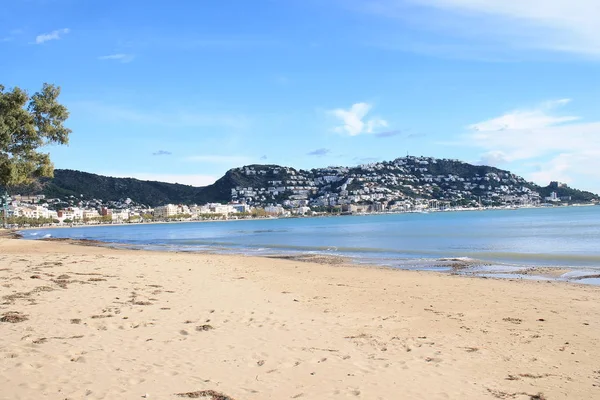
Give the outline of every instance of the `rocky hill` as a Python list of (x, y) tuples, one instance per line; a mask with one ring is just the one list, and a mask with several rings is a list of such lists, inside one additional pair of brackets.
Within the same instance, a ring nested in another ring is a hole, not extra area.
[(18, 188), (12, 192), (24, 194), (43, 194), (51, 198), (62, 198), (70, 196), (113, 201), (129, 198), (138, 203), (153, 206), (169, 203), (200, 204), (211, 202), (227, 202), (235, 200), (257, 205), (280, 204), (294, 207), (307, 205), (319, 207), (354, 204), (395, 204), (431, 201), (456, 205), (492, 205), (542, 203), (555, 192), (556, 203), (580, 203), (600, 200), (599, 196), (589, 192), (580, 191), (555, 182), (545, 187), (541, 187), (507, 171), (492, 167), (472, 165), (455, 160), (439, 159), (424, 157), (403, 157), (395, 160), (352, 167), (333, 167), (302, 170), (274, 165), (251, 165), (229, 170), (225, 175), (213, 184), (205, 187), (195, 187), (184, 185), (124, 178), (107, 177), (73, 170), (55, 170), (55, 178), (45, 180), (27, 188)]

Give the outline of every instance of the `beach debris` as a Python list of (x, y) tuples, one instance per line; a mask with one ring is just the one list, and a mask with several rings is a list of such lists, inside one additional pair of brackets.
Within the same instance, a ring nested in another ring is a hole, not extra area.
[(70, 320), (71, 324), (79, 324), (81, 323), (81, 319), (75, 318), (77, 319), (72, 319)]
[(196, 331), (208, 331), (214, 329), (211, 325), (205, 324), (196, 327)]
[(527, 394), (530, 396), (530, 400), (544, 400), (548, 399), (542, 394), (544, 393), (539, 393), (534, 395)]
[(550, 374), (537, 374), (539, 375), (529, 373), (525, 373), (523, 374), (519, 374), (520, 377), (525, 378), (535, 379), (539, 379), (551, 376)]
[(515, 324), (519, 324), (523, 321), (522, 320), (518, 318), (506, 317), (508, 318), (503, 318), (503, 321), (510, 322)]
[(21, 313), (17, 312), (7, 312), (1, 317), (0, 318), (0, 322), (15, 323), (23, 322), (24, 321), (28, 320), (27, 316)]
[(179, 397), (190, 398), (198, 398), (208, 400), (236, 400), (231, 397), (213, 390), (205, 390), (201, 391), (183, 393), (179, 393), (175, 395)]
[(111, 314), (102, 314), (100, 315), (92, 315), (91, 318), (94, 319), (109, 318), (114, 316)]
[(32, 291), (28, 292), (20, 292), (9, 295), (4, 296), (1, 298), (5, 301), (1, 304), (7, 305), (5, 304), (13, 304), (16, 299), (25, 299), (31, 302), (34, 301), (29, 298), (32, 294), (47, 291), (53, 291), (54, 289), (50, 287), (44, 286), (39, 287), (35, 287)]
[(34, 275), (30, 276), (30, 279), (40, 279), (42, 278), (38, 275)]
[(74, 336), (67, 337), (63, 336), (43, 337), (32, 341), (32, 343), (37, 344), (42, 344), (48, 341), (49, 340), (65, 340), (76, 339), (80, 339), (84, 337), (84, 335), (76, 335)]
[(593, 274), (589, 275), (585, 275), (573, 277), (569, 278), (572, 280), (576, 280), (591, 279), (596, 279), (600, 278), (600, 274)]
[(67, 287), (67, 283), (68, 284), (73, 282), (67, 279), (61, 279), (61, 277), (67, 276), (69, 275), (60, 275), (57, 279), (53, 279), (52, 281), (61, 288), (64, 289), (68, 288)]
[(498, 390), (487, 388), (487, 390), (493, 397), (501, 399), (514, 398), (517, 396), (528, 396), (530, 400), (548, 400), (543, 393), (531, 394), (525, 392), (511, 393), (505, 392)]

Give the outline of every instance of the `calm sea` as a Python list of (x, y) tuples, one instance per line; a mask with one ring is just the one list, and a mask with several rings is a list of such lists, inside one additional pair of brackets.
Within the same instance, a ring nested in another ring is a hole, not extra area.
[(204, 251), (261, 255), (311, 253), (351, 257), (357, 262), (401, 267), (426, 266), (441, 258), (467, 258), (506, 265), (562, 266), (600, 268), (600, 206), (451, 212), (443, 212), (424, 214), (397, 214), (308, 218), (189, 223), (151, 224), (29, 230), (22, 232), (28, 240), (44, 237), (90, 239), (147, 249), (180, 251)]

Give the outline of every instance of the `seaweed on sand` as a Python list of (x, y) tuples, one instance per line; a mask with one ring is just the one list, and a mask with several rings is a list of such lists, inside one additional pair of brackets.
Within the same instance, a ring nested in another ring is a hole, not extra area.
[(177, 396), (187, 398), (204, 398), (208, 400), (236, 400), (231, 397), (221, 393), (211, 390), (204, 390), (202, 391), (191, 392), (183, 393), (179, 393), (175, 395)]

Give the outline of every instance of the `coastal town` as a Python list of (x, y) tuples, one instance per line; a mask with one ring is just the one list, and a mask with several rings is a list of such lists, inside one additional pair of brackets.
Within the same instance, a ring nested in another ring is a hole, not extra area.
[(530, 182), (507, 171), (489, 170), (485, 173), (478, 173), (479, 168), (454, 160), (437, 159), (428, 157), (404, 157), (388, 162), (373, 163), (352, 167), (329, 167), (305, 171), (286, 167), (262, 165), (247, 166), (230, 170), (226, 176), (233, 177), (238, 184), (230, 189), (231, 193), (228, 201), (202, 204), (167, 204), (151, 207), (128, 198), (112, 201), (71, 195), (64, 198), (48, 198), (44, 195), (15, 195), (6, 199), (4, 211), (8, 222), (16, 225), (39, 224), (112, 224), (163, 221), (183, 221), (326, 215), (331, 214), (349, 214), (444, 211), (567, 205), (572, 203), (572, 196), (562, 196), (557, 193), (568, 188), (564, 183), (552, 182), (550, 186), (556, 189), (543, 197)]

